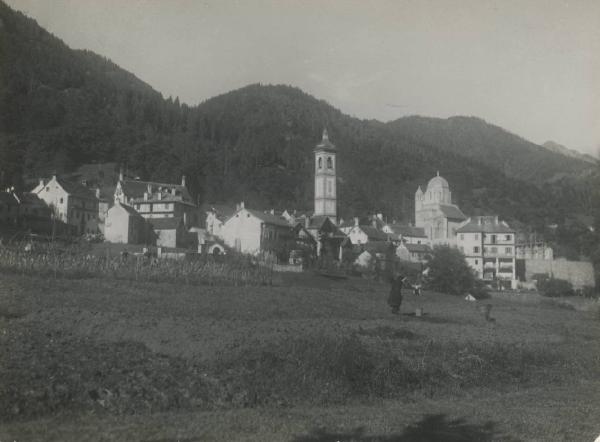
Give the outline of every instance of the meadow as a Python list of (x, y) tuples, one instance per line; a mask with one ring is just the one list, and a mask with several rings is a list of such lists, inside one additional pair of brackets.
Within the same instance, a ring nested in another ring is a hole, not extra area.
[[(600, 434), (600, 318), (596, 309), (577, 309), (533, 297), (501, 296), (478, 302), (427, 291), (420, 298), (406, 292), (401, 316), (391, 315), (386, 304), (387, 284), (356, 278), (338, 281), (311, 274), (276, 274), (269, 285), (243, 284), (190, 284), (83, 274), (57, 273), (57, 277), (36, 276), (34, 272), (3, 269), (0, 278), (0, 440), (135, 440), (158, 441), (242, 440), (263, 441), (439, 441), (592, 440)], [(479, 306), (490, 303), (492, 321), (486, 320)], [(418, 306), (426, 313), (419, 318), (413, 314)]]

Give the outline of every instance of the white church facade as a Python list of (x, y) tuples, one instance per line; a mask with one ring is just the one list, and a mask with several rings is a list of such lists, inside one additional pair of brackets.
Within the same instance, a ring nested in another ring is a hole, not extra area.
[(452, 196), (448, 182), (438, 174), (431, 179), (424, 192), (419, 185), (415, 197), (415, 226), (423, 229), (425, 233), (432, 245), (441, 244), (456, 245), (456, 230), (468, 219), (456, 204), (452, 204)]

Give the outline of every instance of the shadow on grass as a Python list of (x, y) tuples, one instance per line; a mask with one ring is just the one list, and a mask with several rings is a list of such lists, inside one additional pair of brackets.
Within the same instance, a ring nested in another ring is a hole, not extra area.
[(451, 420), (442, 414), (426, 415), (420, 422), (408, 426), (402, 433), (385, 435), (367, 435), (364, 428), (360, 427), (348, 432), (330, 432), (324, 429), (315, 429), (310, 434), (295, 437), (292, 442), (490, 442), (499, 438), (516, 442), (516, 439), (508, 439), (496, 429), (496, 424), (490, 421), (480, 425), (467, 423), (464, 418)]

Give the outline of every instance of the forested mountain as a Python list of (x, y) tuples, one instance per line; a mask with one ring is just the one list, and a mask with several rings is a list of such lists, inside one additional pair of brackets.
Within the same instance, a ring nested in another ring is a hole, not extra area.
[(413, 116), (399, 119), (389, 124), (395, 132), (420, 144), (429, 145), (473, 159), (501, 171), (507, 176), (535, 183), (540, 185), (560, 175), (569, 174), (579, 174), (594, 167), (584, 156), (567, 155), (568, 150), (561, 151), (540, 146), (530, 142), (501, 128), (474, 117), (453, 117), (446, 119)]
[(592, 164), (596, 164), (599, 160), (590, 155), (581, 153), (573, 149), (570, 149), (560, 144), (553, 141), (547, 141), (542, 144), (542, 146), (549, 150), (560, 154), (566, 156), (579, 159)]
[[(3, 184), (21, 184), (23, 175), (36, 176), (68, 171), (85, 162), (115, 161), (134, 169), (143, 178), (178, 181), (184, 173), (191, 191), (203, 201), (235, 202), (243, 199), (254, 207), (311, 209), (313, 190), (313, 146), (319, 142), (324, 125), (329, 129), (331, 139), (338, 147), (340, 213), (344, 216), (379, 211), (391, 218), (409, 220), (413, 210), (414, 192), (438, 171), (451, 183), (453, 196), (467, 214), (479, 212), (498, 213), (503, 219), (521, 221), (541, 228), (551, 222), (559, 222), (568, 214), (590, 209), (580, 191), (567, 183), (551, 190), (534, 185), (561, 172), (568, 175), (590, 165), (560, 156), (479, 120), (464, 118), (441, 120), (410, 118), (386, 124), (351, 117), (293, 87), (253, 85), (212, 98), (193, 108), (162, 96), (148, 85), (106, 59), (87, 51), (73, 51), (30, 19), (0, 3), (0, 166), (4, 172)], [(502, 150), (511, 154), (509, 163), (488, 161), (485, 152)], [(537, 165), (532, 176), (525, 174), (524, 162)]]

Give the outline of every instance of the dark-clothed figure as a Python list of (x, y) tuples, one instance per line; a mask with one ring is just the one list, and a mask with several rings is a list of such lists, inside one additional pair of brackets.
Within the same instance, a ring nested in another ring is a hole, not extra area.
[(393, 314), (399, 314), (399, 310), (402, 302), (402, 290), (404, 277), (401, 275), (396, 275), (392, 281), (390, 292), (388, 299), (388, 304), (391, 308)]

